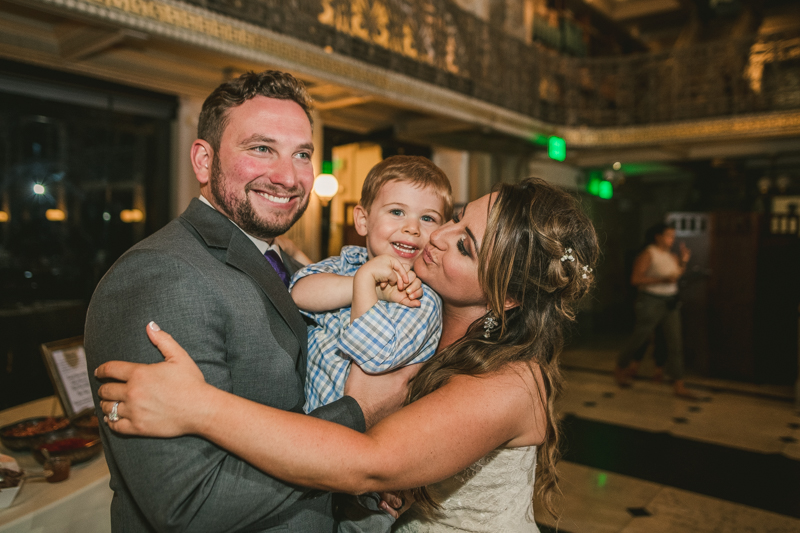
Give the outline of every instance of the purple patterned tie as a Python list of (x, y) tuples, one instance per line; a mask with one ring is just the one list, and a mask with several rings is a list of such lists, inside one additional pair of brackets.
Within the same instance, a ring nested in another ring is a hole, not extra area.
[(281, 280), (288, 289), (290, 281), (290, 276), (283, 263), (279, 255), (272, 249), (268, 249), (264, 255), (265, 257), (279, 276)]

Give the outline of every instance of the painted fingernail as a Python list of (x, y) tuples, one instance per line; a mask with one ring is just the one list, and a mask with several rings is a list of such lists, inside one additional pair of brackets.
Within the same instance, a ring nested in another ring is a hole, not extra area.
[(162, 329), (153, 321), (151, 321), (148, 325), (149, 328), (154, 331), (159, 331)]
[(98, 372), (98, 368), (95, 368), (94, 372), (94, 376), (96, 377)]

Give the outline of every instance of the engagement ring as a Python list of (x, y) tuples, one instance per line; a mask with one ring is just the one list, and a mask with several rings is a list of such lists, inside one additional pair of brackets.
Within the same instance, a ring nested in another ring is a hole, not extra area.
[(112, 422), (116, 422), (119, 421), (120, 417), (118, 413), (118, 407), (120, 403), (121, 402), (117, 401), (113, 404), (110, 414), (108, 416), (108, 420)]

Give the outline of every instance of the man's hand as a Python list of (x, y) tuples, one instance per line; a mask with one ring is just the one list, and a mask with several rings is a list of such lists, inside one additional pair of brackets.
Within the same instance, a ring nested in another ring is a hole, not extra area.
[(345, 395), (352, 397), (358, 402), (363, 412), (367, 429), (382, 419), (398, 410), (404, 405), (407, 394), (409, 380), (414, 377), (420, 368), (419, 364), (409, 365), (387, 373), (376, 375), (365, 374), (356, 364), (351, 364), (349, 375), (345, 385)]

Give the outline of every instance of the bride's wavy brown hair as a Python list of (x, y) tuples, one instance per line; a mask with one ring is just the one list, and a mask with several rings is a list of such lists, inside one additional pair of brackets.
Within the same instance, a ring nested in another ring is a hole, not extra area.
[[(553, 499), (558, 490), (557, 462), (560, 456), (558, 449), (559, 435), (553, 404), (563, 384), (558, 362), (563, 346), (563, 327), (574, 319), (576, 303), (588, 291), (594, 280), (593, 269), (599, 253), (596, 233), (590, 221), (570, 194), (538, 178), (529, 178), (517, 184), (501, 184), (496, 188), (497, 196), (489, 210), (487, 226), (478, 257), (478, 281), (488, 301), (488, 314), (499, 317), (499, 326), (488, 338), (484, 337), (484, 316), (471, 324), (465, 336), (426, 362), (410, 385), (408, 404), (443, 386), (454, 375), (479, 375), (496, 371), (513, 362), (528, 362), (532, 373), (536, 364), (541, 370), (542, 386), (536, 391), (546, 411), (546, 432), (543, 444), (539, 447), (535, 496), (549, 513), (556, 516)], [(424, 509), (431, 511), (439, 506), (424, 486), (414, 490), (414, 496)], [(504, 303), (510, 300), (517, 303), (516, 307), (506, 311)]]

